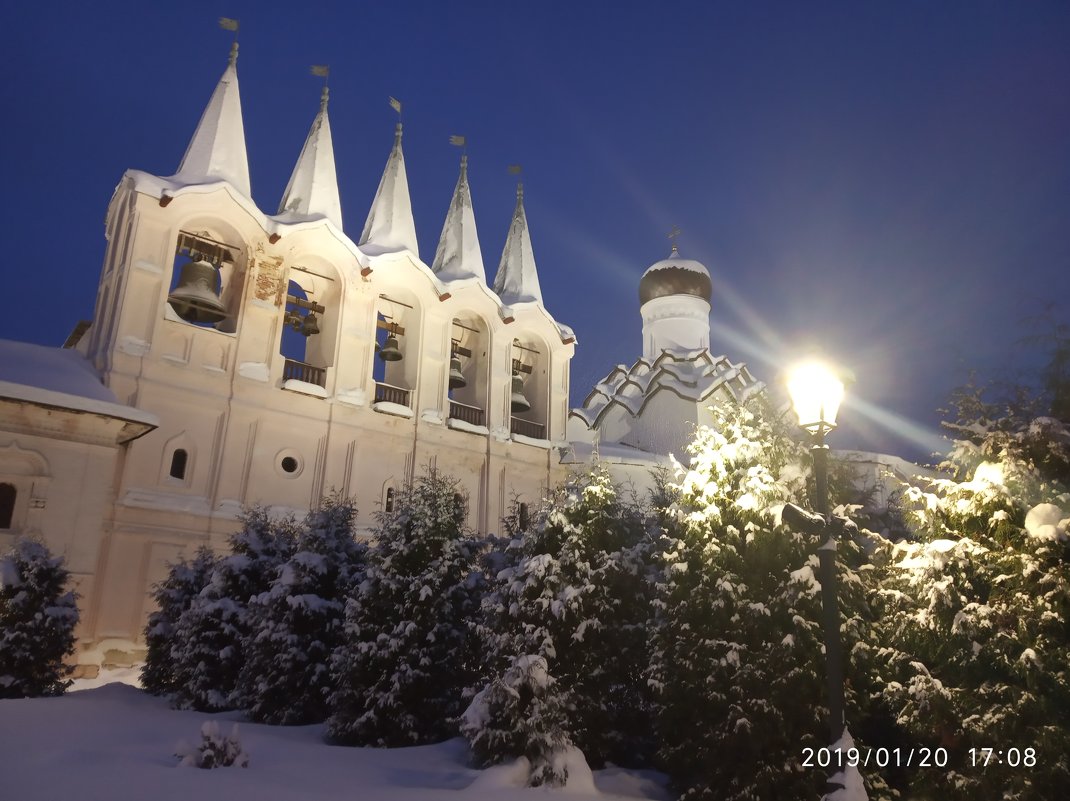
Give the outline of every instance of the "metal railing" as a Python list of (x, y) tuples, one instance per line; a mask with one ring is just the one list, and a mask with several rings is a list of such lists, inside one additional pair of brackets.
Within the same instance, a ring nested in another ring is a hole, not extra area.
[(482, 426), (484, 423), (484, 411), (480, 408), (450, 400), (449, 414), (450, 418), (462, 421), (473, 425)]
[(319, 367), (292, 359), (286, 359), (283, 372), (283, 380), (296, 380), (311, 384), (317, 385), (321, 387), (325, 387), (326, 377), (326, 368)]
[(381, 382), (376, 382), (375, 389), (375, 402), (387, 402), (409, 407), (409, 402), (410, 390)]
[(540, 440), (545, 438), (545, 426), (543, 424), (522, 419), (512, 416), (510, 424), (510, 430), (512, 434), (516, 434), (527, 437)]

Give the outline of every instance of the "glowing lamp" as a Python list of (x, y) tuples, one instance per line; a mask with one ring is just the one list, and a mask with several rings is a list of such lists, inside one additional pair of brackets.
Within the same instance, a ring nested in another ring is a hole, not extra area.
[(815, 361), (809, 361), (794, 367), (789, 374), (787, 384), (794, 410), (798, 417), (800, 427), (820, 437), (835, 428), (837, 412), (844, 395), (844, 383), (828, 365)]

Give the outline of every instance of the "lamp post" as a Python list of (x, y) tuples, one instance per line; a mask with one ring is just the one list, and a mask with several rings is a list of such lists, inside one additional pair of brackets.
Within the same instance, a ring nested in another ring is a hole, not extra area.
[(845, 727), (844, 707), (845, 702), (842, 649), (840, 636), (836, 562), (836, 541), (828, 507), (828, 447), (825, 443), (825, 435), (835, 428), (836, 415), (844, 393), (844, 384), (829, 367), (818, 362), (806, 362), (794, 368), (788, 376), (788, 390), (801, 427), (811, 435), (811, 453), (813, 458), (816, 490), (815, 504), (824, 524), (819, 529), (828, 532), (828, 539), (819, 547), (820, 570), (828, 695), (830, 716), (830, 737), (832, 746), (842, 737)]

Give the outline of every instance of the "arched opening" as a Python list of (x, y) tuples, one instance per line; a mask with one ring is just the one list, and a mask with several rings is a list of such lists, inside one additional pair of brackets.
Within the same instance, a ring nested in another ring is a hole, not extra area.
[(384, 500), (384, 511), (389, 514), (394, 512), (395, 504), (395, 489), (389, 486), (386, 490)]
[(242, 290), (243, 272), (240, 268), (242, 250), (240, 246), (225, 242), (211, 231), (183, 231), (178, 233), (170, 290), (167, 300), (170, 310), (182, 321), (198, 326), (228, 332), (235, 332)]
[(518, 523), (520, 531), (524, 532), (528, 531), (530, 524), (530, 517), (528, 504), (523, 502), (518, 504)]
[(294, 380), (326, 388), (328, 369), (334, 365), (336, 333), (339, 317), (340, 292), (334, 269), (328, 263), (320, 264), (313, 258), (290, 267), (288, 284), (282, 311), (282, 330), (280, 340), (280, 352), (284, 358), (283, 381)]
[(521, 336), (513, 340), (511, 358), (510, 413), (510, 430), (512, 434), (542, 440), (548, 439), (547, 420), (549, 385), (549, 369), (548, 348), (541, 340), (533, 336)]
[(418, 347), (420, 318), (414, 299), (399, 292), (394, 292), (390, 295), (380, 294), (376, 307), (375, 326), (375, 357), (372, 361), (372, 377), (375, 384), (374, 403), (387, 403), (412, 408), (412, 391), (417, 381), (419, 361)]
[(175, 450), (172, 454), (171, 462), (169, 470), (169, 475), (173, 478), (181, 480), (185, 480), (188, 461), (188, 452), (184, 449), (180, 448)]
[(15, 486), (9, 483), (0, 483), (0, 529), (11, 529), (14, 514), (17, 495), (17, 490)]
[(480, 318), (473, 315), (460, 315), (452, 319), (450, 334), (450, 356), (447, 392), (449, 400), (449, 418), (478, 426), (485, 426), (489, 383), (489, 334), (487, 324)]

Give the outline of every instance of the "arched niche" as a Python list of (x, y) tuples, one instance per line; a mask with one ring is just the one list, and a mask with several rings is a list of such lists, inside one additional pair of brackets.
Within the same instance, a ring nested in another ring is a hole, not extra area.
[[(238, 328), (245, 282), (248, 271), (249, 243), (238, 229), (229, 223), (216, 217), (199, 215), (183, 221), (175, 232), (172, 269), (164, 308), (168, 317), (197, 327), (232, 333)], [(192, 266), (200, 262), (207, 262), (213, 269)]]
[(279, 313), (281, 317), (279, 349), (286, 361), (283, 375), (285, 379), (295, 379), (325, 387), (328, 368), (335, 367), (343, 298), (341, 274), (331, 263), (315, 255), (305, 254), (296, 256), (290, 262), (286, 291)]
[(183, 431), (167, 440), (162, 448), (159, 469), (158, 484), (165, 486), (190, 486), (196, 463), (196, 449), (194, 441), (187, 432)]
[(473, 312), (464, 311), (453, 316), (448, 331), (450, 338), (447, 390), (449, 405), (449, 417), (475, 425), (485, 425), (487, 420), (487, 410), (490, 399), (490, 363), (491, 345), (489, 325), (483, 317)]
[[(510, 433), (537, 439), (550, 439), (549, 424), (551, 369), (549, 346), (539, 334), (531, 331), (522, 331), (514, 335), (510, 350), (511, 378), (509, 390)], [(522, 397), (529, 406), (525, 410), (517, 402)]]
[(374, 402), (387, 402), (413, 408), (413, 391), (419, 386), (420, 348), (423, 325), (423, 309), (419, 298), (411, 291), (400, 288), (393, 288), (379, 294), (376, 300), (374, 320), (375, 332), (375, 357), (372, 361), (372, 377), (375, 385)]

